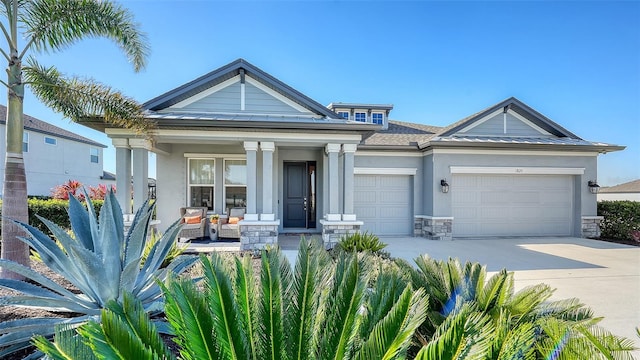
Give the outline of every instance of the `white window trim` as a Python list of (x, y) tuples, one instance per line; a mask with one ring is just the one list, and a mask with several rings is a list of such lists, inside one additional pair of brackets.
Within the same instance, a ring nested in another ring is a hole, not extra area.
[(451, 174), (496, 174), (519, 175), (584, 175), (585, 168), (553, 167), (490, 167), (468, 166), (450, 166), (450, 170)]
[[(23, 152), (29, 152), (29, 146), (30, 134), (27, 132), (23, 132), (22, 147)], [(26, 138), (26, 151), (24, 146), (25, 142), (25, 136)]]
[(371, 113), (371, 123), (375, 124), (374, 119), (374, 114), (381, 114), (382, 116), (382, 123), (379, 125), (383, 125), (385, 122), (385, 116), (384, 112), (375, 111)]
[(365, 115), (365, 119), (364, 123), (365, 123), (369, 122), (369, 118), (367, 112), (368, 111), (356, 110), (354, 112), (353, 120), (357, 122), (361, 122), (355, 119), (357, 119), (357, 114), (361, 113)]
[(223, 201), (222, 212), (224, 212), (225, 211), (227, 206), (226, 201), (227, 186), (228, 187), (245, 188), (245, 195), (246, 197), (246, 192), (248, 185), (245, 183), (244, 185), (230, 184), (226, 184), (226, 177), (224, 173), (224, 169), (226, 169), (226, 162), (229, 160), (245, 160), (245, 167), (247, 166), (246, 161), (246, 155), (245, 158), (240, 159), (238, 158), (230, 157), (232, 158), (227, 157), (223, 159), (223, 198), (222, 203)]
[[(100, 150), (98, 148), (94, 147), (90, 147), (90, 163), (100, 164)], [(94, 155), (97, 157), (98, 161), (96, 162), (93, 161), (92, 157), (94, 156), (92, 152), (94, 150), (98, 151), (97, 152), (97, 155)]]
[[(191, 188), (194, 186), (211, 186), (213, 189), (212, 194), (213, 198), (211, 199), (212, 203), (212, 207), (215, 211), (215, 202), (216, 168), (216, 159), (209, 157), (188, 157), (187, 160), (187, 170), (186, 175), (187, 191), (186, 206), (191, 206)], [(192, 184), (190, 177), (190, 160), (213, 160), (213, 167), (214, 171), (213, 178), (213, 184)]]
[[(43, 141), (46, 145), (55, 146), (57, 146), (57, 138), (46, 136), (44, 136)], [(51, 139), (55, 142), (51, 143), (47, 142), (47, 139)]]

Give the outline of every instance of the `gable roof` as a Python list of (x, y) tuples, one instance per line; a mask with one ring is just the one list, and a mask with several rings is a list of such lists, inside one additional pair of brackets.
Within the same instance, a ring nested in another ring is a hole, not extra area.
[(599, 193), (640, 193), (640, 178), (629, 182), (610, 187), (602, 187), (599, 191)]
[[(106, 148), (107, 146), (67, 130), (58, 127), (51, 124), (28, 115), (24, 113), (23, 118), (25, 131), (27, 130), (66, 139), (99, 147)], [(6, 125), (7, 107), (3, 105), (0, 105), (0, 124)]]
[(463, 119), (444, 128), (438, 136), (442, 137), (451, 136), (457, 132), (499, 109), (507, 107), (511, 110), (517, 113), (541, 128), (558, 137), (566, 137), (574, 139), (580, 139), (579, 137), (530, 107), (514, 97), (511, 97), (470, 116)]
[(143, 109), (154, 111), (164, 109), (181, 101), (191, 97), (227, 80), (243, 73), (248, 75), (275, 91), (292, 100), (311, 111), (329, 118), (340, 119), (338, 115), (326, 107), (315, 101), (241, 58), (230, 63), (187, 83), (150, 100), (143, 104)]

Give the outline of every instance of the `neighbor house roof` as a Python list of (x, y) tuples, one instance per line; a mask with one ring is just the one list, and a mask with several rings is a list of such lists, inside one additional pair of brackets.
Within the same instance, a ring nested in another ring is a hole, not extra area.
[(116, 179), (116, 175), (113, 173), (107, 171), (103, 171), (103, 176), (102, 174), (101, 179), (106, 180), (111, 180), (115, 181)]
[(167, 92), (144, 103), (142, 107), (146, 110), (155, 111), (166, 108), (236, 76), (244, 73), (249, 75), (263, 84), (285, 96), (311, 111), (329, 118), (340, 118), (338, 115), (326, 107), (303, 94), (243, 59), (240, 58), (181, 86)]
[[(107, 146), (67, 130), (58, 127), (51, 124), (28, 115), (24, 114), (23, 118), (25, 131), (27, 130), (53, 136), (79, 142), (99, 147), (106, 148)], [(6, 125), (7, 107), (3, 105), (0, 105), (0, 124)]]
[(610, 187), (603, 187), (598, 191), (601, 193), (640, 193), (640, 178), (629, 182)]

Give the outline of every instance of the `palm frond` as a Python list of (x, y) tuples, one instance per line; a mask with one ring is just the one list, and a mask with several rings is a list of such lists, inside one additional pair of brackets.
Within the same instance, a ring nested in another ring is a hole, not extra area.
[(241, 335), (246, 337), (245, 340), (249, 349), (250, 359), (257, 360), (256, 333), (256, 323), (259, 317), (257, 307), (257, 290), (250, 256), (245, 256), (241, 259), (235, 258), (236, 273), (234, 290), (236, 307), (238, 312), (237, 317), (240, 324), (243, 330)]
[(318, 354), (320, 359), (341, 359), (351, 351), (351, 347), (358, 334), (358, 323), (357, 319), (362, 309), (365, 290), (368, 283), (369, 272), (365, 262), (360, 261), (356, 254), (343, 254), (339, 255), (335, 269), (334, 278), (323, 306), (326, 313), (323, 323), (320, 328), (320, 340)]
[(321, 266), (328, 262), (327, 254), (322, 243), (318, 240), (308, 241), (302, 237), (299, 246), (298, 255), (295, 266), (292, 284), (286, 290), (285, 300), (284, 325), (287, 330), (286, 334), (287, 354), (289, 358), (298, 360), (307, 359), (311, 356), (309, 345), (312, 341), (320, 292), (323, 290), (322, 281), (319, 275)]
[(205, 257), (201, 257), (201, 261), (206, 281), (207, 295), (209, 306), (213, 321), (213, 331), (215, 332), (219, 347), (227, 359), (249, 359), (249, 351), (248, 340), (240, 321), (238, 321), (231, 276), (232, 274), (229, 267), (218, 253), (213, 252), (210, 258)]
[(38, 50), (61, 50), (84, 38), (103, 37), (110, 39), (119, 46), (137, 71), (144, 67), (149, 50), (146, 37), (140, 30), (138, 24), (134, 21), (132, 13), (119, 5), (109, 1), (87, 0), (83, 1), (67, 0), (34, 0), (24, 4), (23, 8), (24, 13), (21, 19), (26, 28), (26, 32)]
[(513, 293), (513, 274), (509, 273), (504, 269), (489, 278), (486, 284), (476, 299), (481, 310), (488, 313), (493, 311), (494, 309), (503, 306)]
[(68, 326), (57, 326), (51, 343), (45, 336), (36, 336), (33, 340), (34, 345), (44, 354), (49, 358), (55, 360), (70, 360), (74, 359), (93, 360), (99, 359), (94, 354), (92, 349), (76, 331), (75, 327), (66, 325)]
[(374, 327), (364, 343), (357, 353), (355, 358), (363, 360), (374, 359), (395, 359), (401, 356), (404, 357), (404, 353), (410, 344), (413, 333), (421, 324), (425, 320), (428, 306), (428, 298), (423, 289), (412, 291), (411, 286), (407, 285), (398, 299), (394, 302), (392, 307), (385, 312), (386, 314)]
[(211, 359), (217, 359), (222, 358), (223, 354), (220, 350), (215, 337), (213, 315), (209, 310), (208, 297), (197, 289), (191, 280), (171, 278), (167, 286), (163, 288), (165, 296), (165, 313), (175, 336), (174, 340), (180, 347), (180, 357), (188, 360)]
[(79, 121), (103, 116), (106, 123), (116, 126), (128, 128), (148, 136), (154, 124), (143, 117), (141, 107), (134, 99), (127, 97), (108, 86), (89, 79), (81, 79), (76, 77), (68, 78), (64, 76), (53, 67), (45, 67), (41, 65), (34, 59), (30, 58), (27, 66), (23, 68), (26, 82), (30, 85), (33, 92), (44, 104), (74, 121)]

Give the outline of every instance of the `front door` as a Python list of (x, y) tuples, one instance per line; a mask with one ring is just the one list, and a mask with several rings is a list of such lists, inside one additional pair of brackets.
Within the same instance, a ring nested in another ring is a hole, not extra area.
[(315, 162), (284, 162), (284, 215), (283, 226), (287, 228), (315, 228), (315, 221), (316, 213), (315, 209), (316, 175), (316, 169)]

